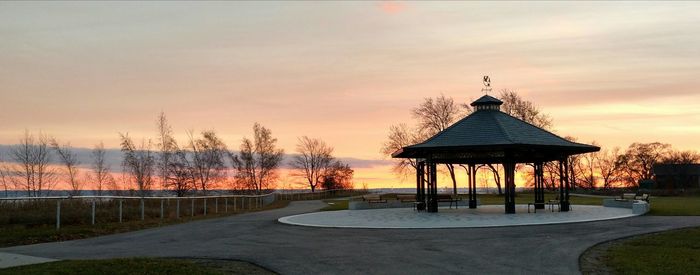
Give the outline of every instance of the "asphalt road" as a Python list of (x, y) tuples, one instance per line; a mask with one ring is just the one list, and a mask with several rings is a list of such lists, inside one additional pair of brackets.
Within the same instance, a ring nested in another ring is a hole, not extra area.
[(600, 242), (633, 235), (690, 226), (700, 226), (700, 217), (678, 217), (644, 216), (606, 221), (555, 225), (452, 229), (346, 229), (305, 227), (281, 224), (276, 221), (278, 217), (314, 211), (324, 206), (323, 202), (315, 201), (293, 202), (288, 208), (194, 222), (81, 240), (4, 248), (0, 251), (43, 257), (63, 259), (89, 259), (144, 256), (153, 257), (187, 257), (229, 259), (249, 261), (283, 274), (421, 274), (464, 273), (495, 274), (570, 274), (579, 272), (578, 257), (587, 248)]

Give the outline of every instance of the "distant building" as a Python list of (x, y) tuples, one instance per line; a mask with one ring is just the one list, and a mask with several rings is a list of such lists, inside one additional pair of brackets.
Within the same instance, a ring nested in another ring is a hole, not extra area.
[(657, 164), (653, 167), (655, 178), (656, 188), (665, 189), (690, 188), (700, 188), (700, 164)]

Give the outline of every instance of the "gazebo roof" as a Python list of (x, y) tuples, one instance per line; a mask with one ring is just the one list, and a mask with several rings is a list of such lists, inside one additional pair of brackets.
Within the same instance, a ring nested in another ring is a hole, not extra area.
[[(570, 155), (598, 151), (600, 147), (569, 141), (550, 132), (502, 112), (498, 108), (503, 102), (491, 96), (486, 95), (471, 103), (477, 108), (474, 112), (466, 117), (421, 143), (405, 147), (391, 155), (395, 158), (442, 158), (456, 160), (469, 160), (479, 159), (486, 162), (499, 161), (506, 157), (505, 154), (514, 154), (514, 158), (523, 162), (528, 162), (532, 159), (543, 160), (553, 160)], [(469, 153), (481, 152), (478, 156)]]

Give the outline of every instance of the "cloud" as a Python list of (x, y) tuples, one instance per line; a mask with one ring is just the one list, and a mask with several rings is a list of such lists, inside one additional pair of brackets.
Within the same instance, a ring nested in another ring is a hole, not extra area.
[[(350, 157), (338, 157), (337, 159), (345, 163), (349, 164), (351, 168), (372, 168), (382, 166), (390, 165), (393, 163), (389, 160), (384, 160), (362, 159)], [(122, 152), (118, 149), (105, 149), (105, 158), (108, 165), (110, 165), (112, 170), (119, 170), (123, 156)], [(76, 147), (72, 149), (77, 155), (82, 168), (89, 168), (92, 162), (91, 155), (92, 149)], [(12, 148), (17, 145), (4, 145), (0, 144), (0, 162), (13, 162), (10, 155)], [(294, 154), (285, 154), (281, 168), (291, 168), (290, 161)], [(55, 164), (59, 163), (57, 158), (54, 155), (51, 160), (51, 163)], [(235, 151), (233, 153), (237, 154), (239, 152)]]
[(390, 0), (388, 1), (381, 1), (378, 5), (381, 11), (388, 14), (396, 14), (401, 12), (405, 10), (406, 6), (404, 2), (394, 1)]

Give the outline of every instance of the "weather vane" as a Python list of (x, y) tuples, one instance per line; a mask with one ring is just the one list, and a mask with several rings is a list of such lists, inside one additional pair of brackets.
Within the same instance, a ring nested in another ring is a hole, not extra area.
[(491, 81), (489, 76), (483, 76), (483, 82), (485, 87), (481, 90), (487, 94), (488, 94), (488, 92), (492, 90), (491, 87)]

